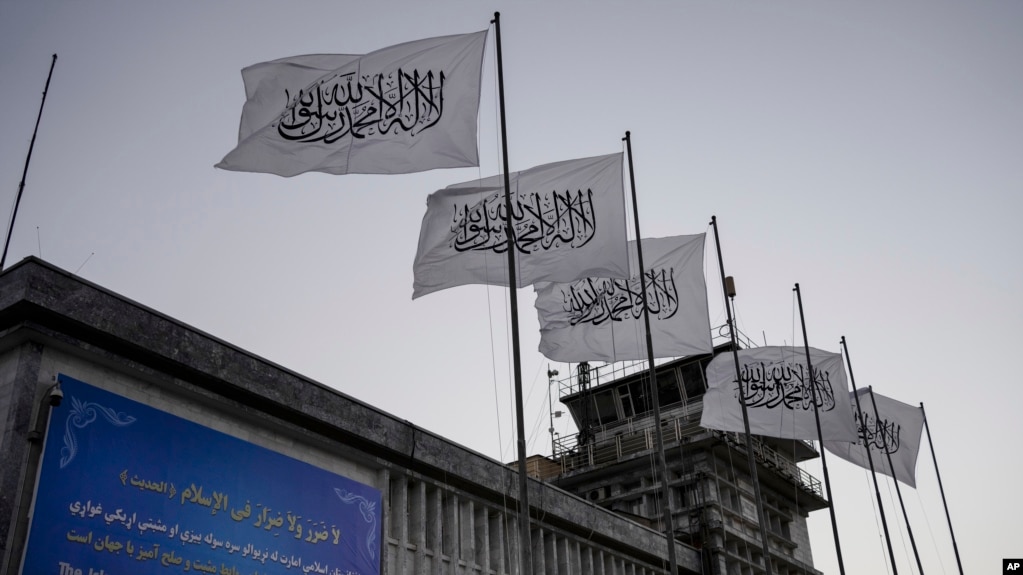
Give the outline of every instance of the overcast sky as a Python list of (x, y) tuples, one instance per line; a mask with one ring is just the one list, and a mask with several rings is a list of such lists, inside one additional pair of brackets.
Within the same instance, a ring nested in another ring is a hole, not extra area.
[[(966, 573), (995, 573), (1003, 558), (1023, 556), (1021, 378), (1015, 363), (1023, 343), (1023, 1), (1002, 1), (542, 2), (26, 1), (0, 0), (0, 99), (6, 112), (0, 136), (0, 203), (13, 207), (52, 54), (57, 60), (6, 265), (32, 255), (495, 459), (515, 459), (506, 289), (465, 285), (411, 301), (413, 260), (427, 193), (448, 185), (499, 172), (494, 37), (485, 56), (480, 123), (481, 167), (392, 176), (306, 174), (291, 178), (216, 170), (213, 165), (234, 147), (244, 93), (239, 70), (252, 63), (306, 53), (363, 53), (408, 40), (487, 29), (495, 10), (501, 11), (510, 165), (514, 171), (549, 162), (621, 151), (624, 131), (631, 130), (642, 231), (648, 237), (704, 232), (716, 214), (727, 273), (736, 277), (738, 326), (760, 344), (802, 344), (793, 286), (800, 282), (810, 345), (835, 352), (846, 335), (857, 383), (909, 404), (925, 403)], [(868, 474), (833, 456), (828, 460), (847, 573), (890, 573)], [(921, 450), (917, 490), (902, 490), (927, 573), (957, 572), (929, 449)], [(519, 290), (523, 380), (530, 453), (549, 453), (546, 369), (571, 370), (540, 356), (532, 289)], [(825, 574), (838, 572), (828, 512), (810, 515), (814, 561)], [(711, 326), (725, 323), (713, 242), (708, 240), (707, 271)], [(893, 528), (900, 570), (916, 569), (904, 528)], [(898, 522), (893, 487), (883, 488), (890, 523)], [(819, 459), (805, 468), (822, 479)], [(564, 419), (555, 422), (560, 434), (572, 431)]]

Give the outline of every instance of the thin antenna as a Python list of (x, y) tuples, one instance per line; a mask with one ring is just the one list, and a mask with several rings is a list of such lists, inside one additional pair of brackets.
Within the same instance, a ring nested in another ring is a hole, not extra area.
[(73, 275), (77, 275), (80, 270), (91, 258), (94, 254), (94, 252), (91, 252), (89, 256), (83, 262), (75, 271)]
[(19, 187), (2, 255), (0, 258), (0, 271), (2, 271), (5, 263), (18, 209), (24, 188), (33, 149), (50, 82), (57, 58), (57, 54), (53, 54), (51, 65), (42, 96), (41, 104), (27, 155), (22, 177)]
[(43, 257), (41, 251), (41, 243), (39, 226), (36, 226), (37, 236), (37, 245), (38, 257), (43, 260)]

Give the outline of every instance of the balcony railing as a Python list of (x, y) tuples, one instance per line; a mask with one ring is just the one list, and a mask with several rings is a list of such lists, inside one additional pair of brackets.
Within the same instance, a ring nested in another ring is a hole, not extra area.
[[(621, 461), (637, 453), (655, 449), (655, 434), (653, 418), (647, 417), (639, 421), (630, 420), (610, 428), (601, 428), (596, 432), (594, 441), (581, 445), (577, 441), (577, 436), (561, 437), (555, 440), (555, 453), (554, 462), (559, 465), (561, 474), (586, 468), (603, 466)], [(725, 442), (738, 450), (745, 451), (745, 440), (743, 434), (706, 429), (699, 425), (699, 419), (694, 417), (692, 412), (698, 412), (702, 405), (691, 405), (671, 412), (675, 417), (663, 421), (662, 432), (665, 444), (688, 443), (701, 434), (709, 434)], [(753, 452), (756, 461), (787, 478), (809, 493), (824, 497), (820, 481), (783, 456), (756, 437), (752, 437)]]
[[(637, 361), (624, 361), (589, 367), (588, 387), (592, 388), (602, 384), (612, 382), (628, 376), (649, 370), (647, 359)], [(558, 381), (559, 397), (565, 397), (583, 390), (578, 380), (578, 372), (574, 372), (567, 377)], [(721, 325), (711, 329), (712, 343), (716, 345), (728, 342), (730, 338), (727, 325)], [(745, 349), (757, 347), (755, 343), (743, 333), (738, 332), (737, 336), (740, 347)], [(656, 359), (654, 364), (659, 365), (679, 359), (670, 357)]]
[[(822, 498), (824, 497), (820, 481), (768, 446), (756, 437), (751, 437), (753, 448), (754, 458), (760, 463), (786, 477), (794, 481), (806, 491), (814, 494)], [(709, 430), (716, 436), (724, 440), (730, 445), (745, 452), (745, 439), (744, 434), (714, 430)]]
[[(694, 401), (669, 406), (662, 411), (662, 421), (688, 431), (680, 431), (676, 434), (693, 435), (699, 431), (693, 427), (700, 427), (698, 423), (702, 415), (703, 403), (702, 398)], [(653, 431), (652, 412), (644, 412), (633, 417), (609, 424), (592, 427), (591, 430), (597, 443), (612, 440), (617, 436), (634, 434), (648, 429)], [(554, 452), (555, 458), (560, 457), (574, 451), (578, 443), (578, 435), (567, 435), (565, 436), (556, 436), (554, 442)], [(803, 443), (812, 451), (816, 451), (814, 443), (808, 440), (793, 440)], [(759, 442), (758, 438), (753, 439)]]

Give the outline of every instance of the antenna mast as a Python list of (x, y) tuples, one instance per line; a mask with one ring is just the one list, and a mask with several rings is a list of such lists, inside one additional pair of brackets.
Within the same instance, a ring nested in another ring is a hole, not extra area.
[(23, 192), (34, 145), (50, 82), (57, 58), (56, 52), (52, 57), (51, 66), (44, 89), (41, 103), (30, 144), (23, 172), (9, 226), (2, 255), (0, 258), (0, 271), (3, 270), (6, 259), (18, 209)]

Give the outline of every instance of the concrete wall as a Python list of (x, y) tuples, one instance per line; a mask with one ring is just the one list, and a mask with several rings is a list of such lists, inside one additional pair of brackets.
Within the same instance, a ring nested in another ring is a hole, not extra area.
[(0, 351), (4, 356), (3, 367), (0, 372), (0, 397), (4, 397), (0, 405), (0, 427), (4, 430), (0, 439), (0, 542), (4, 543), (0, 550), (0, 572), (8, 573), (7, 565), (12, 545), (15, 541), (24, 542), (17, 534), (27, 526), (26, 512), (33, 485), (25, 482), (26, 470), (35, 468), (36, 460), (30, 457), (28, 438), (37, 401), (37, 374), (42, 355), (42, 346), (32, 341), (26, 341), (16, 336), (0, 346)]
[[(4, 424), (0, 426), (0, 449), (2, 449), (10, 431), (18, 425), (17, 418), (13, 411), (17, 402), (15, 398), (16, 387), (13, 383), (15, 379), (17, 366), (17, 350), (9, 350), (0, 354), (0, 419)], [(0, 494), (1, 500), (4, 494)]]

